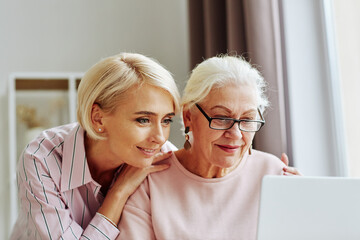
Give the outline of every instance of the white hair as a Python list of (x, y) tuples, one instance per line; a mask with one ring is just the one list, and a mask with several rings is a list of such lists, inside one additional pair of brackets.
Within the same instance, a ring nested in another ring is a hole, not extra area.
[(264, 93), (266, 88), (266, 83), (259, 71), (244, 59), (242, 57), (234, 56), (222, 55), (210, 58), (197, 65), (193, 70), (184, 90), (181, 106), (184, 108), (185, 104), (188, 108), (192, 108), (194, 104), (202, 101), (209, 93), (214, 88), (220, 88), (228, 84), (245, 85), (255, 86), (258, 102), (258, 106), (263, 112), (269, 104), (268, 100)]

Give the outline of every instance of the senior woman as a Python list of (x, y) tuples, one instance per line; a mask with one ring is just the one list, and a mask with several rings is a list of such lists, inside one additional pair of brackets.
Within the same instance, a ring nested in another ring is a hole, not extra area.
[(298, 174), (297, 169), (289, 168), (279, 159), (271, 154), (251, 149), (253, 139), (255, 134), (265, 123), (263, 112), (268, 103), (264, 93), (265, 82), (263, 78), (255, 68), (241, 58), (228, 56), (210, 58), (197, 66), (193, 71), (185, 88), (182, 105), (183, 111), (183, 122), (185, 127), (186, 141), (183, 149), (176, 151), (168, 161), (171, 165), (169, 169), (161, 172), (151, 174), (130, 198), (125, 206), (119, 226), (120, 232), (118, 239), (244, 239), (248, 240), (255, 239), (256, 235), (259, 197), (262, 177), (265, 175)]
[[(43, 132), (34, 140), (28, 144), (20, 158), (17, 171), (20, 203), (21, 207), (20, 214), (10, 239), (115, 239), (119, 233), (117, 226), (125, 202), (149, 173), (159, 171), (168, 168), (168, 164), (152, 165), (155, 157), (160, 151), (167, 152), (175, 147), (167, 141), (170, 130), (170, 124), (179, 104), (179, 94), (172, 75), (154, 60), (139, 54), (129, 53), (121, 53), (98, 62), (88, 70), (82, 79), (78, 89), (77, 116), (79, 122), (49, 129)], [(171, 153), (165, 153), (160, 156), (161, 160), (171, 155)]]

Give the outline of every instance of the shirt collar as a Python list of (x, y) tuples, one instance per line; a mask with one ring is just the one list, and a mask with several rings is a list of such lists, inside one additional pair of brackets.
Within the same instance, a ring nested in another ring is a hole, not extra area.
[(84, 140), (84, 130), (78, 123), (75, 126), (64, 139), (64, 144), (62, 166), (61, 187), (61, 191), (65, 191), (74, 189), (93, 181), (91, 176), (86, 157), (85, 147)]

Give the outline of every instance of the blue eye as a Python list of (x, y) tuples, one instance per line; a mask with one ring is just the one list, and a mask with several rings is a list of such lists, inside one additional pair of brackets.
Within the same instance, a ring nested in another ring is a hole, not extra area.
[(168, 118), (169, 119), (164, 119), (163, 122), (165, 125), (168, 125), (172, 123), (174, 121), (172, 119)]
[(150, 120), (146, 118), (138, 118), (135, 120), (141, 124), (145, 124), (150, 122)]

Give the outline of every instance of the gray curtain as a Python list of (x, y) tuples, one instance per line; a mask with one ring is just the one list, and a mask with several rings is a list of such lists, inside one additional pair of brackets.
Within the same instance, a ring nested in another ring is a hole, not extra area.
[(188, 0), (189, 11), (191, 63), (191, 67), (194, 67), (204, 59), (223, 53), (235, 54), (243, 56), (258, 68), (268, 83), (268, 96), (272, 106), (265, 112), (266, 125), (256, 135), (254, 142), (254, 148), (268, 152), (280, 157), (282, 151), (288, 154), (291, 164), (292, 154), (290, 124), (287, 89), (285, 49), (284, 42), (282, 20), (281, 0)]

